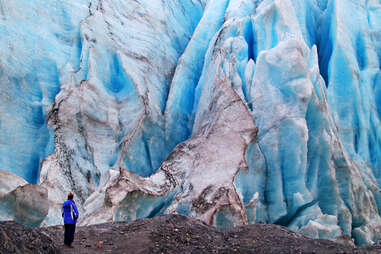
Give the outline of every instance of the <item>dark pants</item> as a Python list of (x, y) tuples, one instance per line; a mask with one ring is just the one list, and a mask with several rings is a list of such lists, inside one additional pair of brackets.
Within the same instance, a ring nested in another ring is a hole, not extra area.
[(69, 245), (71, 245), (74, 240), (75, 229), (76, 225), (74, 224), (65, 224), (64, 227), (65, 230), (64, 235), (64, 244)]

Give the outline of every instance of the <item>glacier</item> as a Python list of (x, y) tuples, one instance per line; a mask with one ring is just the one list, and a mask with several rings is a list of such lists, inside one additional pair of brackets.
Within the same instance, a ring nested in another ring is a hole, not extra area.
[(121, 0), (10, 1), (0, 0), (0, 219), (11, 219), (32, 227), (61, 224), (60, 207), (69, 191), (74, 192), (81, 215), (80, 224), (85, 225), (111, 221), (127, 221), (169, 213), (178, 213), (198, 218), (222, 230), (235, 226), (262, 222), (282, 225), (311, 237), (336, 240), (351, 239), (358, 245), (372, 244), (381, 239), (381, 2), (377, 0), (186, 0), (179, 1)]

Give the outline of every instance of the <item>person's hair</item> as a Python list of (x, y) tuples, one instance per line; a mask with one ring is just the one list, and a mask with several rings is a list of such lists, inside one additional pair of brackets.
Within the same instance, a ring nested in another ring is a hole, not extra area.
[(71, 191), (68, 195), (68, 199), (73, 199), (74, 195)]

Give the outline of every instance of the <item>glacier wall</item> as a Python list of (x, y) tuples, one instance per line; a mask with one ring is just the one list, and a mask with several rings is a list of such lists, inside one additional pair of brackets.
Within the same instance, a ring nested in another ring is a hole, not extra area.
[(48, 109), (59, 91), (61, 82), (70, 78), (72, 72), (79, 68), (81, 45), (79, 22), (88, 15), (88, 1), (53, 1), (48, 4), (44, 1), (0, 1), (0, 31), (1, 35), (0, 46), (1, 57), (0, 64), (0, 91), (1, 95), (0, 106), (0, 126), (1, 130), (0, 139), (0, 168), (11, 172), (24, 178), (28, 181), (34, 183), (38, 182), (40, 164), (45, 157), (53, 152), (54, 146), (53, 138), (55, 133), (46, 125), (45, 119)]
[[(355, 244), (371, 244), (379, 240), (381, 233), (380, 207), (381, 147), (381, 2), (377, 0), (194, 0), (174, 1), (124, 0), (38, 1), (0, 1), (0, 130), (0, 169), (7, 180), (14, 173), (14, 183), (0, 192), (0, 205), (7, 217), (32, 226), (60, 224), (60, 205), (70, 190), (74, 192), (82, 215), (81, 225), (117, 220), (131, 220), (166, 213), (180, 213), (199, 218), (222, 229), (255, 222), (276, 223), (312, 237), (339, 240), (354, 238)], [(40, 196), (49, 195), (40, 211), (29, 202), (23, 201), (34, 217), (24, 214), (20, 217), (12, 201), (23, 197), (24, 189), (36, 189), (36, 201)]]

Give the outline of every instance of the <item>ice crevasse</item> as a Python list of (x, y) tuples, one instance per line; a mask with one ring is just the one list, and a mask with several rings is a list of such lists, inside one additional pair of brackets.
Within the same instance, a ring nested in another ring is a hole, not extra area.
[(0, 0), (0, 167), (1, 171), (0, 202), (1, 220), (12, 219), (31, 226), (60, 225), (60, 206), (68, 191), (74, 191), (81, 214), (80, 224), (84, 225), (108, 221), (131, 220), (167, 213), (179, 213), (198, 218), (221, 229), (259, 222), (279, 224), (312, 237), (348, 241), (353, 238), (356, 244), (371, 244), (379, 240), (381, 233), (381, 122), (381, 2), (377, 0), (190, 0), (178, 1), (124, 0), (8, 1)]

